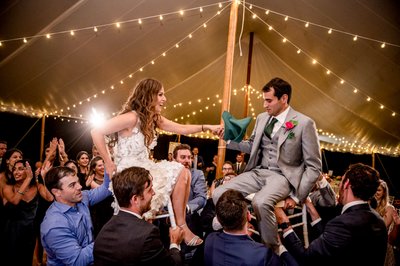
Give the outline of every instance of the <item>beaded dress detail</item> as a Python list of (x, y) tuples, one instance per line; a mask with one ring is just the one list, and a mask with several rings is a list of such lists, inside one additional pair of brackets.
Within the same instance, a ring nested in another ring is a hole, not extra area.
[[(120, 172), (125, 169), (133, 166), (146, 168), (149, 171), (153, 178), (153, 190), (156, 192), (152, 199), (150, 211), (144, 214), (145, 219), (150, 219), (154, 217), (154, 214), (167, 204), (179, 174), (183, 167), (180, 163), (163, 160), (159, 162), (155, 162), (149, 159), (149, 149), (153, 149), (157, 144), (157, 140), (155, 137), (149, 148), (146, 147), (145, 142), (145, 138), (139, 128), (140, 123), (138, 122), (135, 128), (133, 128), (131, 136), (123, 137), (119, 136), (115, 147), (114, 148), (114, 162), (117, 168), (117, 172)], [(114, 209), (118, 208), (118, 206), (114, 206)]]

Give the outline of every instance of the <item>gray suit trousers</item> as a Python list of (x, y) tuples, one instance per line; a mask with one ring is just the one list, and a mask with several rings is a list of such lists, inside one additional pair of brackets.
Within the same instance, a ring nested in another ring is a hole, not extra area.
[(262, 239), (266, 245), (273, 247), (279, 243), (277, 237), (278, 233), (277, 224), (274, 210), (276, 203), (286, 198), (291, 191), (289, 182), (282, 174), (266, 169), (253, 169), (253, 170), (240, 174), (227, 183), (225, 183), (221, 186), (217, 187), (212, 196), (215, 205), (220, 197), (225, 191), (231, 189), (239, 191), (246, 197), (248, 194), (256, 193), (252, 201), (252, 205), (255, 211), (258, 220), (258, 224)]

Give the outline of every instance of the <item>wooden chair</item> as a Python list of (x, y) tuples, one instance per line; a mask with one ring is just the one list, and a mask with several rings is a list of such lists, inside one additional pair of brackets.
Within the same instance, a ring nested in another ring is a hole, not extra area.
[[(294, 228), (301, 226), (302, 226), (303, 235), (304, 245), (307, 248), (309, 245), (308, 229), (307, 220), (307, 210), (305, 204), (301, 205), (303, 206), (297, 206), (294, 208), (302, 211), (300, 212), (289, 215), (288, 216), (289, 220), (292, 220), (297, 217), (301, 217), (301, 222), (295, 223), (291, 225), (293, 229)], [(251, 202), (255, 194), (256, 193), (254, 193), (247, 196), (246, 199), (250, 201)], [(281, 201), (276, 204), (276, 207), (283, 207), (284, 205), (284, 201)], [(251, 229), (248, 230), (258, 235), (261, 235), (258, 231)], [(256, 218), (252, 213), (251, 217), (256, 220)], [(283, 231), (280, 229), (278, 229), (278, 233), (279, 232)]]

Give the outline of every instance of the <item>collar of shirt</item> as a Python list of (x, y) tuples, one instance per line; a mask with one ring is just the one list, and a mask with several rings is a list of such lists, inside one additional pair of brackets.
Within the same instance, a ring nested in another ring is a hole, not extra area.
[(120, 208), (122, 209), (119, 210), (133, 215), (140, 219), (143, 219), (142, 216), (141, 216), (138, 214), (134, 212), (124, 209)]
[(356, 205), (363, 204), (368, 204), (368, 202), (361, 200), (355, 200), (357, 201), (353, 201), (348, 203), (343, 206), (341, 214), (342, 214), (349, 208)]
[(57, 209), (59, 209), (62, 213), (66, 213), (71, 210), (71, 211), (75, 211), (77, 212), (79, 211), (78, 206), (81, 202), (77, 203), (76, 204), (75, 206), (71, 206), (63, 203), (57, 202), (59, 201), (54, 201), (53, 203)]
[(271, 136), (275, 136), (274, 135), (284, 123), (288, 114), (288, 113), (290, 109), (290, 105), (287, 109), (275, 117), (278, 121), (275, 123), (274, 128), (272, 132)]

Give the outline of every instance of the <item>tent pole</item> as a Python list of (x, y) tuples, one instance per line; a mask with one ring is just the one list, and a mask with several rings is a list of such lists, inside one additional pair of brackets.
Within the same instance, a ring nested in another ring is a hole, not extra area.
[[(221, 113), (221, 117), (220, 124), (223, 125), (222, 112), (230, 110), (230, 101), (232, 80), (233, 64), (234, 54), (235, 38), (237, 23), (238, 5), (240, 4), (236, 1), (232, 1), (230, 13), (229, 30), (228, 35), (227, 48), (225, 69), (224, 82), (224, 87), (222, 100)], [(217, 178), (221, 176), (222, 168), (223, 163), (225, 159), (226, 145), (225, 141), (220, 137), (218, 147), (218, 162), (216, 172), (216, 176)]]
[(252, 58), (253, 48), (254, 32), (250, 32), (249, 48), (248, 57), (247, 78), (246, 76), (246, 80), (245, 91), (244, 112), (244, 117), (247, 117), (248, 115), (248, 108), (249, 94), (249, 90), (251, 75)]
[(375, 168), (375, 155), (373, 151), (371, 155), (372, 155), (372, 167)]
[(41, 138), (40, 151), (40, 155), (39, 157), (41, 162), (43, 162), (43, 158), (44, 144), (45, 127), (45, 115), (42, 116), (41, 133)]

